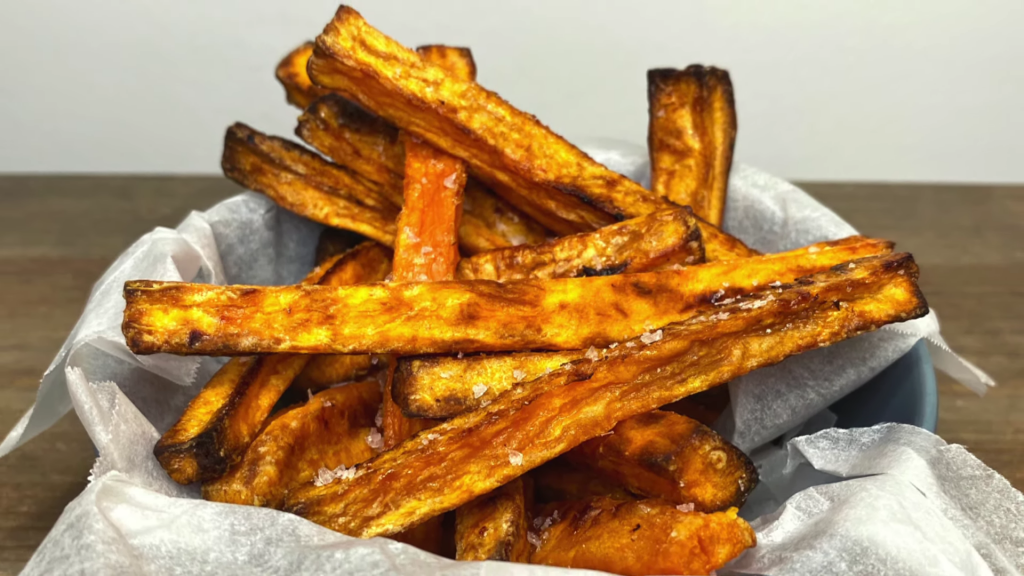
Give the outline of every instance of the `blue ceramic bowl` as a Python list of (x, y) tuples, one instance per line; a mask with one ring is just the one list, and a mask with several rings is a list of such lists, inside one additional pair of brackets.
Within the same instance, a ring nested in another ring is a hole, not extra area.
[(867, 383), (831, 406), (830, 410), (837, 415), (836, 427), (843, 428), (866, 427), (885, 422), (912, 424), (935, 433), (938, 410), (938, 395), (935, 374), (926, 344), (923, 340), (915, 344), (910, 351)]

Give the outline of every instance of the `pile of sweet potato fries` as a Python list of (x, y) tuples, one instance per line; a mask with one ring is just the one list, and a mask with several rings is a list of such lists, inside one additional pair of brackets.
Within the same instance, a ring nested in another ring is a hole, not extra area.
[(310, 148), (236, 124), (227, 130), (222, 164), (226, 176), (275, 200), (280, 206), (327, 226), (317, 251), (318, 265), (299, 286), (212, 286), (142, 280), (126, 282), (123, 333), (132, 352), (235, 356), (206, 385), (153, 450), (170, 477), (183, 484), (201, 482), (205, 499), (285, 510), (353, 537), (389, 537), (460, 560), (500, 560), (597, 569), (624, 574), (711, 572), (756, 543), (753, 531), (736, 513), (759, 480), (749, 458), (706, 426), (722, 411), (722, 384), (753, 370), (927, 312), (912, 256), (893, 252), (893, 243), (857, 236), (774, 254), (760, 254), (720, 229), (737, 127), (730, 77), (726, 71), (703, 66), (649, 71), (651, 191), (599, 164), (548, 128), (475, 82), (476, 68), (468, 49), (433, 45), (411, 51), (370, 26), (355, 10), (342, 6), (320, 36), (290, 53), (276, 68), (290, 103), (302, 109), (296, 133)]

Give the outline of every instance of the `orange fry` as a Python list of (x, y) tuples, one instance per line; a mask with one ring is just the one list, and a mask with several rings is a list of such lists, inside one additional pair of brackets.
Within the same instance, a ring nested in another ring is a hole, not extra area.
[(287, 102), (301, 109), (305, 109), (317, 98), (330, 92), (313, 84), (309, 78), (306, 69), (308, 61), (313, 51), (314, 42), (306, 42), (293, 50), (282, 59), (276, 69), (276, 77), (285, 89)]
[(351, 467), (374, 456), (376, 452), (367, 440), (374, 432), (374, 419), (382, 399), (379, 382), (367, 381), (328, 389), (313, 396), (309, 402), (275, 415), (251, 444), (242, 459), (220, 478), (204, 483), (202, 491), (205, 500), (257, 506), (280, 507), (285, 495), (292, 487), (313, 481), (321, 469), (336, 470), (340, 467)]
[(711, 514), (681, 511), (673, 504), (662, 500), (621, 501), (605, 498), (596, 498), (588, 501), (553, 504), (546, 508), (545, 528), (536, 536), (539, 546), (532, 554), (531, 563), (574, 568), (591, 569), (625, 575), (670, 574), (706, 575), (720, 568), (756, 543), (755, 533), (749, 525), (737, 515), (737, 509)]
[(471, 281), (381, 284), (339, 287), (301, 286), (277, 287), (223, 286), (151, 281), (126, 281), (123, 331), (130, 349), (136, 353), (229, 354), (296, 352), (301, 353), (391, 353), (403, 355), (521, 350), (585, 350), (591, 346), (604, 347), (690, 316), (695, 308), (708, 302), (720, 304), (769, 284), (781, 282), (856, 258), (849, 255), (891, 251), (891, 242), (865, 241), (859, 244), (834, 246), (824, 243), (789, 252), (642, 274), (509, 282)]
[(722, 224), (728, 182), (737, 127), (731, 80), (727, 71), (693, 64), (684, 70), (668, 69), (652, 69), (647, 72), (649, 108), (649, 122), (648, 143), (651, 161), (652, 191), (681, 205), (689, 205), (698, 216), (717, 226)]
[[(467, 176), (465, 164), (460, 160), (414, 138), (403, 135), (405, 154), (404, 205), (398, 219), (394, 265), (394, 282), (423, 282), (453, 280), (459, 259), (458, 232), (462, 210), (463, 192)], [(432, 426), (431, 421), (407, 419), (392, 399), (391, 390), (395, 364), (393, 358), (388, 374), (384, 400), (384, 445), (387, 450), (419, 431)], [(469, 49), (440, 46), (428, 46), (419, 50), (422, 57), (439, 65), (452, 75), (472, 80), (475, 75), (475, 66)]]
[(692, 419), (670, 412), (657, 410), (624, 420), (616, 425), (611, 434), (589, 440), (567, 453), (568, 459), (576, 465), (602, 473), (637, 494), (664, 499), (677, 504), (691, 504), (698, 512), (712, 512), (741, 506), (759, 481), (753, 464), (746, 455), (712, 430)]

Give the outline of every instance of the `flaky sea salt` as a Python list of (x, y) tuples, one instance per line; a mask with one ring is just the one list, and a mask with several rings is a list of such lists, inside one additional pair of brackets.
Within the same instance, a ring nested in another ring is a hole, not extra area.
[(315, 486), (324, 486), (329, 484), (338, 479), (347, 480), (354, 478), (357, 474), (357, 470), (355, 466), (347, 468), (343, 463), (333, 470), (322, 466), (318, 471), (313, 481)]
[(630, 341), (625, 344), (625, 346), (628, 348), (632, 348), (636, 346), (636, 343), (632, 341)]
[(323, 401), (322, 399), (322, 406), (325, 407), (329, 407), (333, 406), (333, 403), (329, 400), (324, 399)]
[(779, 281), (776, 281), (769, 284), (770, 287), (779, 287), (783, 284)]
[(533, 532), (528, 531), (527, 535), (527, 539), (530, 544), (535, 548), (539, 548), (542, 543), (540, 536)]
[(591, 346), (586, 353), (584, 357), (592, 361), (597, 361), (600, 357), (600, 355), (594, 346)]
[(487, 391), (489, 387), (483, 384), (477, 384), (472, 387), (472, 391), (475, 398), (479, 398), (484, 395)]
[(856, 267), (856, 265), (852, 262), (850, 262), (848, 266), (851, 269)]
[(453, 173), (443, 180), (445, 187), (452, 189), (456, 187), (456, 182), (457, 172), (453, 172)]
[(613, 349), (617, 347), (619, 345), (616, 341), (616, 343), (611, 343), (608, 347), (609, 349)]
[(307, 389), (307, 401), (312, 401), (313, 397), (313, 393), (312, 393), (311, 389)]
[(521, 466), (523, 463), (523, 454), (517, 451), (513, 450), (509, 450), (509, 461), (511, 465), (517, 466)]
[(421, 438), (421, 444), (425, 446), (431, 442), (440, 438), (440, 435), (436, 433), (428, 433)]
[(366, 437), (366, 441), (370, 448), (375, 450), (379, 450), (383, 448), (383, 438), (378, 429), (376, 428), (371, 428), (370, 434)]
[(649, 345), (655, 342), (660, 341), (663, 337), (663, 331), (660, 329), (655, 332), (651, 333), (645, 333), (640, 336), (640, 340), (645, 344)]
[(677, 509), (682, 512), (693, 512), (695, 508), (694, 503), (689, 503), (685, 504), (681, 504), (676, 506)]
[(421, 249), (421, 255), (425, 255), (429, 254), (433, 252), (433, 249), (429, 246), (423, 246)]
[(526, 376), (526, 372), (518, 369), (514, 369), (513, 372), (513, 376), (517, 382), (521, 382)]
[(382, 427), (383, 421), (383, 407), (381, 406), (378, 410), (374, 420), (375, 424), (378, 429)]

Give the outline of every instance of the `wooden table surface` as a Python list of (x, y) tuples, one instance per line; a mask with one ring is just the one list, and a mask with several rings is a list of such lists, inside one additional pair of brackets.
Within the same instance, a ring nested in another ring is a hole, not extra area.
[[(966, 445), (979, 458), (1008, 478), (1017, 489), (1024, 489), (1024, 191), (1024, 186), (1008, 187), (974, 186), (805, 184), (805, 188), (866, 234), (893, 239), (901, 249), (913, 252), (922, 269), (921, 285), (930, 303), (938, 312), (945, 336), (953, 348), (990, 373), (1000, 385), (981, 399), (941, 374), (939, 432), (946, 440)], [(92, 284), (119, 253), (137, 237), (158, 225), (174, 227), (190, 210), (207, 208), (238, 190), (224, 179), (200, 177), (0, 177), (0, 325), (0, 432), (7, 432), (33, 402), (39, 379), (76, 321)], [(93, 459), (91, 443), (73, 412), (48, 431), (0, 461), (0, 575), (18, 572), (69, 502), (84, 488)]]

